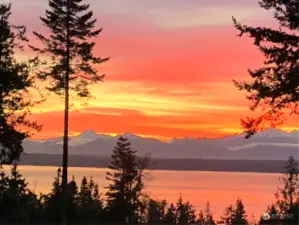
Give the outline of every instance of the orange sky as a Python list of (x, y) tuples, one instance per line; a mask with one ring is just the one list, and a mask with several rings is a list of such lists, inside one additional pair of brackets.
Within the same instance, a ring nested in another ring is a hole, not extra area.
[[(100, 133), (108, 133), (113, 134), (126, 132), (162, 138), (175, 137), (217, 137), (241, 132), (240, 118), (252, 114), (248, 109), (248, 103), (243, 92), (236, 90), (232, 83), (232, 79), (248, 79), (247, 68), (256, 68), (262, 64), (264, 58), (249, 38), (236, 36), (237, 32), (232, 25), (231, 16), (235, 16), (240, 22), (248, 24), (273, 24), (270, 13), (259, 8), (257, 1), (247, 0), (191, 0), (187, 1), (175, 0), (126, 0), (90, 1), (95, 15), (98, 19), (98, 26), (104, 29), (98, 40), (95, 52), (100, 57), (111, 57), (110, 61), (100, 66), (99, 70), (107, 75), (104, 82), (90, 87), (95, 98), (91, 100), (84, 106), (77, 100), (73, 100), (73, 107), (70, 116), (70, 133), (75, 134), (90, 129)], [(34, 138), (44, 138), (62, 135), (63, 128), (63, 101), (56, 96), (49, 94), (47, 102), (32, 109), (34, 119), (44, 126), (43, 131), (35, 135)], [(45, 31), (37, 17), (43, 15), (47, 5), (45, 0), (12, 0), (12, 22), (26, 25), (31, 42), (37, 42), (32, 35), (32, 31)], [(297, 117), (289, 117), (282, 128), (289, 131), (296, 128)], [(25, 52), (17, 56), (25, 59), (29, 54)]]

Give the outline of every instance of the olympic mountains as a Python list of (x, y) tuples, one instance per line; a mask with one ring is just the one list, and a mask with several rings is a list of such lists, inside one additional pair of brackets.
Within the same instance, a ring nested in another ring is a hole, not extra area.
[[(229, 160), (286, 160), (289, 155), (293, 155), (298, 161), (299, 157), (299, 131), (297, 130), (289, 133), (278, 129), (271, 128), (260, 132), (248, 139), (244, 139), (244, 134), (230, 136), (219, 138), (175, 138), (167, 142), (152, 138), (145, 138), (129, 133), (122, 134), (131, 142), (132, 149), (136, 150), (138, 155), (142, 156), (149, 154), (152, 158), (159, 159), (206, 159)], [(86, 130), (80, 134), (69, 138), (69, 155), (72, 156), (78, 155), (83, 156), (94, 156), (109, 157), (119, 137), (99, 134), (91, 130)], [(62, 151), (62, 137), (43, 140), (26, 140), (23, 144), (25, 154), (36, 154), (61, 155)]]

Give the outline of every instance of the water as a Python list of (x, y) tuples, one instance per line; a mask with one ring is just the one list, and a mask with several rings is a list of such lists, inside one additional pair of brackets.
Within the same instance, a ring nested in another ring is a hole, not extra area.
[[(217, 219), (221, 216), (227, 206), (234, 203), (239, 196), (245, 205), (248, 217), (257, 219), (274, 200), (274, 194), (277, 189), (279, 174), (253, 173), (219, 172), (183, 171), (149, 171), (146, 183), (146, 192), (150, 194), (154, 199), (165, 199), (171, 202), (175, 202), (181, 193), (184, 200), (189, 201), (193, 204), (198, 211), (204, 208), (205, 204), (209, 201), (214, 215)], [(35, 193), (48, 193), (52, 187), (53, 179), (56, 175), (57, 168), (53, 167), (37, 166), (19, 166), (19, 169), (26, 179), (30, 188), (35, 189)], [(74, 175), (78, 185), (79, 186), (83, 176), (92, 177), (98, 183), (102, 193), (105, 192), (105, 188), (108, 184), (105, 178), (105, 173), (109, 169), (89, 168), (69, 168), (69, 176)]]

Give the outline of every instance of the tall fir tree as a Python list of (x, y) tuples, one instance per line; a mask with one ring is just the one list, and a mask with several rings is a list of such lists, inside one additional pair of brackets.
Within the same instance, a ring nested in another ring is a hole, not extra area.
[(34, 31), (34, 35), (41, 41), (44, 46), (43, 48), (39, 48), (32, 46), (30, 47), (38, 53), (50, 55), (51, 60), (48, 64), (47, 69), (43, 69), (37, 76), (43, 81), (49, 81), (48, 90), (60, 95), (64, 96), (65, 101), (64, 118), (63, 158), (62, 163), (63, 170), (62, 175), (62, 188), (65, 206), (62, 211), (64, 225), (67, 220), (66, 216), (67, 192), (68, 175), (67, 171), (68, 165), (68, 139), (69, 117), (69, 103), (70, 93), (74, 92), (79, 97), (89, 97), (90, 93), (87, 87), (90, 84), (98, 82), (103, 80), (104, 75), (99, 75), (94, 65), (103, 63), (109, 59), (97, 57), (92, 53), (96, 44), (95, 40), (103, 29), (95, 29), (95, 24), (97, 20), (93, 18), (93, 13), (90, 9), (90, 4), (84, 4), (84, 0), (49, 0), (49, 8), (46, 12), (46, 16), (40, 18), (42, 22), (49, 30), (49, 35), (44, 35)]
[(299, 178), (299, 174), (298, 164), (294, 157), (290, 156), (287, 161), (285, 167), (285, 171), (279, 180), (281, 184), (278, 188), (276, 195), (275, 193), (277, 212), (278, 210), (279, 215), (286, 215), (286, 218), (282, 219), (283, 224), (292, 224), (298, 221), (299, 217)]
[[(15, 160), (19, 159), (20, 155), (23, 151), (22, 142), (30, 136), (32, 131), (42, 129), (35, 122), (31, 122), (28, 118), (29, 110), (36, 102), (30, 101), (28, 93), (34, 86), (34, 78), (31, 73), (36, 66), (38, 61), (36, 59), (20, 62), (16, 61), (16, 51), (23, 50), (24, 45), (27, 41), (25, 34), (27, 29), (23, 26), (16, 26), (10, 23), (9, 20), (11, 13), (11, 4), (0, 3), (0, 165), (4, 163), (11, 163)], [(26, 132), (24, 128), (29, 128)]]
[(221, 215), (221, 220), (218, 222), (221, 224), (228, 225), (232, 225), (233, 214), (234, 208), (233, 210), (233, 205), (229, 205), (225, 210), (222, 216)]
[(279, 209), (280, 213), (289, 213), (289, 212), (295, 203), (299, 201), (299, 179), (298, 175), (299, 171), (298, 168), (298, 164), (293, 156), (290, 156), (287, 161), (285, 167), (285, 171), (281, 177), (279, 178), (281, 185), (278, 189), (277, 193), (275, 194), (277, 201), (277, 205)]
[(241, 199), (239, 197), (236, 202), (235, 207), (233, 211), (231, 224), (234, 225), (248, 225), (248, 222), (246, 213), (244, 205)]
[(177, 221), (176, 208), (173, 203), (171, 203), (166, 212), (164, 219), (165, 224), (169, 225), (173, 225), (177, 224)]
[[(62, 183), (61, 169), (59, 168), (57, 172), (57, 176), (54, 179), (52, 190), (48, 195), (43, 196), (43, 200), (45, 211), (45, 221), (48, 223), (58, 224), (63, 222), (63, 218), (61, 216), (61, 212), (64, 205), (60, 203), (62, 203), (63, 196), (61, 183)], [(67, 206), (68, 208), (66, 210), (68, 218), (70, 223), (78, 222), (79, 218), (80, 219), (79, 215), (78, 198), (78, 189), (74, 176), (73, 176), (71, 181), (68, 184)]]
[(67, 207), (68, 205), (67, 212), (67, 216), (69, 219), (67, 220), (71, 223), (76, 223), (80, 218), (79, 214), (80, 214), (79, 210), (78, 209), (77, 198), (78, 200), (78, 187), (74, 176), (72, 176), (72, 180), (68, 183), (68, 189)]
[(249, 82), (245, 81), (233, 81), (239, 90), (244, 90), (248, 93), (247, 97), (252, 103), (250, 108), (254, 111), (260, 106), (266, 109), (266, 113), (256, 119), (252, 118), (248, 118), (242, 121), (248, 138), (260, 129), (261, 122), (265, 120), (271, 120), (274, 124), (282, 121), (283, 111), (290, 109), (291, 113), (299, 114), (298, 101), (299, 87), (298, 83), (299, 77), (299, 73), (298, 69), (299, 63), (298, 57), (299, 51), (298, 45), (299, 11), (299, 7), (298, 0), (260, 0), (259, 5), (266, 10), (274, 10), (274, 18), (278, 21), (279, 29), (270, 28), (261, 26), (253, 27), (242, 25), (233, 18), (235, 28), (240, 31), (240, 36), (245, 34), (254, 39), (254, 43), (264, 55), (266, 59), (262, 68), (248, 71), (253, 81)]
[(204, 211), (201, 210), (198, 217), (197, 223), (200, 225), (216, 225), (216, 223), (214, 219), (211, 211), (211, 207), (209, 202), (208, 201), (205, 207)]
[(101, 198), (98, 184), (94, 182), (93, 178), (91, 176), (88, 186), (91, 192), (91, 201), (88, 208), (88, 214), (91, 215), (93, 221), (97, 221), (103, 218), (103, 207), (104, 209), (103, 201)]
[(180, 196), (176, 204), (176, 212), (177, 224), (180, 225), (190, 225), (195, 224), (196, 220), (196, 218), (195, 209), (193, 205), (188, 202), (183, 202), (182, 196)]
[(94, 222), (98, 219), (100, 218), (100, 214), (102, 209), (102, 203), (100, 199), (99, 193), (98, 186), (93, 180), (94, 179), (90, 178), (89, 183), (86, 177), (83, 177), (82, 181), (81, 182), (80, 191), (78, 194), (78, 200), (77, 198), (78, 207), (80, 214), (80, 221), (85, 222)]
[(62, 169), (58, 168), (57, 172), (57, 176), (54, 179), (53, 186), (51, 192), (47, 195), (43, 196), (43, 200), (45, 211), (45, 220), (50, 223), (54, 223), (58, 224), (61, 220), (61, 216), (60, 215), (62, 204), (61, 205), (62, 200), (61, 181), (61, 170)]
[[(107, 198), (107, 202), (110, 213), (114, 213), (111, 218), (121, 221), (120, 222), (128, 221), (132, 223), (137, 221), (137, 215), (138, 207), (140, 203), (140, 198), (144, 185), (144, 170), (145, 165), (141, 163), (134, 150), (131, 149), (131, 144), (126, 138), (121, 136), (117, 142), (117, 145), (114, 149), (111, 157), (111, 161), (108, 167), (112, 171), (107, 173), (106, 179), (112, 183), (109, 186), (106, 194)], [(115, 212), (118, 216), (114, 216)], [(139, 166), (142, 164), (144, 166)]]
[(227, 225), (248, 225), (248, 222), (246, 213), (244, 205), (241, 199), (239, 197), (236, 201), (235, 205), (231, 205), (226, 208), (224, 213), (222, 217), (221, 215), (221, 223)]

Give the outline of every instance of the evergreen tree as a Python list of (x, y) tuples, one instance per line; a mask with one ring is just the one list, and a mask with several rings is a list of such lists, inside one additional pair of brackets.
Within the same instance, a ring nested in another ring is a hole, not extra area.
[(78, 197), (78, 208), (80, 213), (81, 221), (86, 222), (95, 222), (100, 216), (101, 211), (102, 207), (102, 202), (101, 202), (99, 194), (98, 185), (94, 183), (93, 179), (91, 178), (89, 182), (88, 182), (86, 177), (83, 177), (81, 184), (80, 191)]
[(0, 222), (2, 223), (7, 222), (8, 218), (7, 218), (8, 216), (6, 210), (7, 212), (7, 208), (11, 208), (11, 207), (8, 201), (7, 194), (7, 193), (9, 189), (9, 177), (7, 176), (2, 168), (0, 168), (1, 169), (0, 178)]
[[(59, 168), (57, 172), (57, 175), (54, 180), (53, 185), (52, 192), (45, 196), (44, 197), (44, 201), (46, 222), (57, 224), (61, 223), (63, 218), (61, 216), (61, 211), (64, 206), (61, 202), (63, 197), (61, 181), (62, 179), (61, 173), (61, 169)], [(77, 222), (79, 219), (79, 212), (77, 203), (78, 193), (78, 188), (74, 178), (74, 176), (71, 181), (68, 184), (67, 206), (68, 206), (67, 210), (66, 210), (68, 218), (69, 218), (69, 222)]]
[(196, 220), (195, 210), (193, 205), (188, 202), (183, 202), (182, 196), (180, 196), (177, 202), (176, 207), (176, 212), (177, 224), (180, 225), (188, 225), (195, 224)]
[(90, 205), (88, 208), (89, 210), (89, 214), (92, 215), (94, 221), (97, 221), (98, 219), (102, 219), (103, 215), (103, 202), (100, 196), (99, 187), (97, 183), (94, 183), (93, 179), (91, 178), (89, 183), (89, 187), (91, 191), (92, 202), (91, 200)]
[(280, 221), (278, 215), (279, 215), (278, 211), (274, 205), (272, 204), (273, 205), (269, 206), (265, 212), (261, 217), (258, 224), (261, 225), (279, 225), (280, 223)]
[(57, 175), (54, 179), (52, 190), (48, 195), (43, 196), (44, 205), (45, 209), (46, 219), (47, 222), (54, 223), (58, 224), (61, 220), (61, 216), (60, 216), (62, 208), (62, 203), (61, 205), (62, 200), (61, 181), (61, 170), (59, 167), (57, 171)]
[(17, 169), (17, 165), (13, 165), (11, 169), (11, 176), (6, 176), (4, 172), (1, 172), (0, 181), (0, 222), (9, 224), (13, 223), (18, 224), (23, 224), (32, 223), (36, 221), (35, 216), (39, 214), (38, 210), (39, 208), (38, 203), (37, 196), (30, 191), (27, 187), (27, 183), (22, 177), (22, 176)]
[(103, 202), (100, 197), (99, 187), (98, 184), (95, 184), (92, 190), (92, 198), (94, 206), (94, 207), (99, 214), (102, 211), (103, 207)]
[(216, 223), (213, 217), (211, 210), (210, 204), (211, 203), (207, 202), (204, 212), (201, 210), (198, 217), (197, 223), (200, 225), (216, 225)]
[(195, 224), (202, 225), (206, 225), (206, 219), (202, 210), (201, 209), (198, 215), (197, 223)]
[[(93, 13), (89, 9), (90, 5), (83, 3), (83, 0), (49, 0), (49, 8), (46, 12), (46, 16), (41, 18), (43, 25), (47, 27), (50, 32), (48, 36), (34, 31), (34, 35), (43, 43), (44, 47), (40, 48), (31, 46), (32, 49), (42, 54), (47, 54), (51, 56), (51, 60), (48, 64), (48, 68), (41, 71), (38, 77), (43, 81), (51, 82), (47, 89), (59, 95), (64, 95), (65, 101), (64, 126), (63, 153), (63, 161), (62, 188), (64, 199), (64, 204), (67, 204), (67, 189), (68, 145), (69, 109), (69, 99), (70, 91), (75, 93), (80, 97), (87, 97), (91, 95), (87, 87), (89, 84), (104, 80), (104, 75), (99, 75), (97, 71), (93, 65), (102, 63), (108, 60), (108, 58), (102, 58), (94, 56), (93, 52), (96, 42), (90, 39), (97, 38), (102, 29), (94, 29), (96, 21), (93, 17)], [(67, 206), (62, 208), (63, 220), (65, 224), (67, 220), (66, 213)]]
[(164, 218), (164, 222), (168, 225), (175, 225), (177, 223), (176, 208), (172, 202), (171, 204), (168, 208)]
[(298, 43), (299, 5), (297, 0), (260, 0), (259, 5), (266, 10), (274, 10), (274, 18), (279, 22), (279, 29), (275, 29), (266, 27), (251, 27), (239, 24), (233, 17), (234, 27), (240, 31), (240, 36), (247, 34), (254, 39), (254, 43), (264, 55), (266, 59), (263, 67), (255, 70), (249, 70), (249, 74), (253, 78), (253, 82), (240, 82), (234, 81), (237, 88), (241, 90), (245, 90), (248, 94), (247, 98), (252, 102), (251, 110), (255, 110), (259, 106), (270, 110), (257, 119), (248, 118), (248, 121), (243, 120), (248, 136), (248, 137), (257, 131), (262, 120), (267, 119), (271, 119), (275, 124), (279, 121), (283, 109), (291, 109), (291, 113), (299, 114), (298, 101), (298, 96), (299, 92), (298, 85), (299, 74), (298, 69), (299, 64), (298, 57), (299, 52)]
[(244, 205), (240, 198), (238, 198), (236, 202), (235, 208), (234, 208), (232, 216), (231, 224), (234, 225), (247, 225), (248, 223), (247, 217)]
[(156, 201), (152, 199), (151, 198), (148, 204), (148, 208), (147, 223), (150, 225), (150, 224), (155, 225), (163, 224), (166, 211), (166, 207), (167, 203), (165, 200), (161, 201)]
[[(129, 220), (131, 222), (136, 222), (137, 218), (136, 214), (140, 203), (140, 195), (144, 186), (144, 164), (140, 170), (140, 160), (136, 155), (136, 151), (131, 150), (131, 145), (129, 141), (125, 138), (121, 136), (118, 141), (117, 145), (114, 149), (111, 157), (112, 159), (108, 168), (113, 171), (107, 173), (106, 179), (111, 182), (108, 192), (106, 193), (109, 212), (114, 214), (110, 216), (115, 220), (118, 220), (122, 222)], [(117, 214), (118, 216), (113, 215)]]
[(81, 182), (80, 190), (79, 195), (78, 202), (81, 213), (85, 209), (86, 209), (88, 204), (91, 200), (91, 193), (89, 189), (88, 188), (87, 178), (84, 176)]
[(73, 176), (71, 181), (68, 184), (68, 189), (67, 208), (67, 213), (68, 221), (73, 223), (78, 221), (79, 219), (79, 212), (77, 203), (78, 193), (78, 189), (74, 176)]
[(20, 126), (39, 131), (41, 127), (34, 122), (28, 120), (29, 109), (36, 103), (25, 99), (24, 96), (29, 97), (27, 93), (34, 85), (34, 79), (30, 74), (37, 64), (37, 61), (33, 59), (26, 62), (18, 62), (15, 58), (15, 50), (23, 50), (23, 45), (27, 40), (25, 34), (26, 30), (24, 26), (15, 26), (8, 21), (11, 14), (11, 4), (0, 3), (0, 165), (4, 163), (11, 163), (15, 160), (19, 159), (20, 155), (23, 151), (22, 143), (24, 139), (27, 139), (32, 134), (28, 131), (20, 130)]
[(138, 202), (139, 202), (137, 211), (135, 212), (138, 224), (147, 224), (148, 222), (148, 218), (150, 217), (149, 212), (150, 214), (150, 201), (152, 200), (150, 196), (146, 193), (143, 193), (139, 198)]
[(281, 216), (285, 215), (288, 217), (282, 219), (283, 224), (292, 224), (297, 221), (298, 221), (299, 203), (299, 189), (298, 164), (293, 156), (290, 156), (287, 161), (285, 167), (285, 171), (281, 177), (280, 178), (281, 186), (277, 188), (279, 189), (275, 195), (277, 201), (276, 204), (278, 212)]
[(221, 216), (221, 220), (220, 223), (226, 225), (232, 225), (233, 215), (233, 206), (231, 205), (229, 206), (225, 209), (225, 210), (223, 214), (223, 216)]
[(281, 177), (279, 179), (281, 183), (282, 187), (278, 187), (278, 191), (275, 195), (277, 200), (277, 205), (280, 213), (289, 213), (292, 208), (297, 201), (299, 201), (299, 184), (298, 169), (298, 165), (294, 157), (290, 156), (285, 166), (285, 171)]
[(231, 205), (227, 207), (222, 217), (221, 218), (221, 222), (226, 225), (248, 225), (248, 222), (246, 213), (244, 205), (240, 198), (238, 198), (235, 205)]

